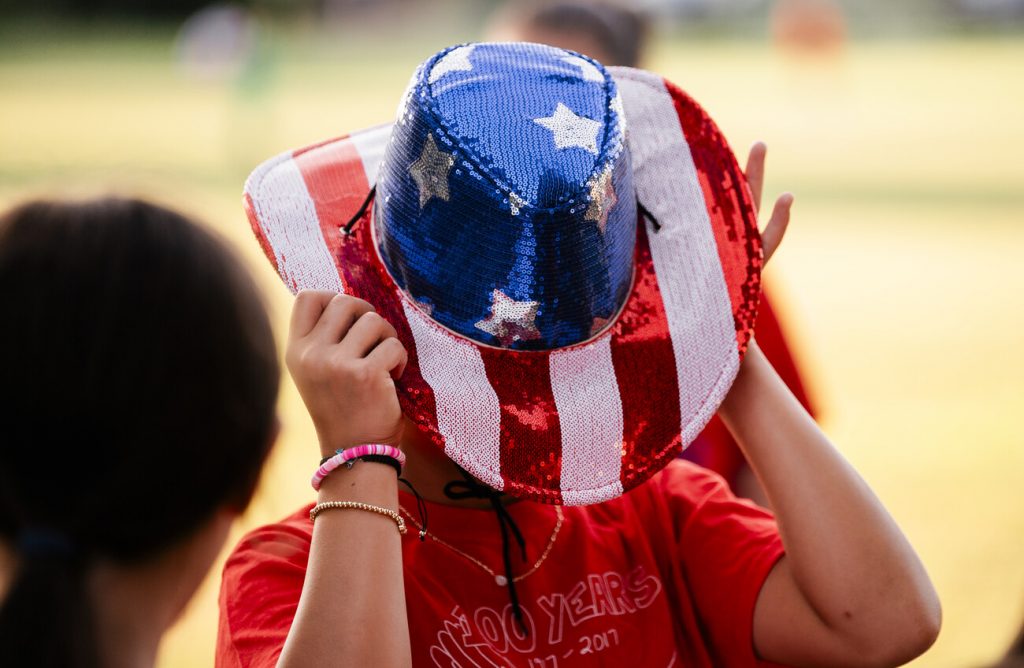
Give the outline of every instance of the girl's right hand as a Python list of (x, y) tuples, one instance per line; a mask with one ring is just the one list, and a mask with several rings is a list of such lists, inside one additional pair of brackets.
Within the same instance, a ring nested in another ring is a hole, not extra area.
[(403, 421), (394, 382), (405, 369), (407, 354), (393, 326), (375, 312), (371, 304), (363, 300), (333, 292), (304, 290), (297, 295), (293, 308), (286, 354), (286, 363), (317, 430), (322, 456), (329, 456), (339, 449), (366, 443), (399, 444)]

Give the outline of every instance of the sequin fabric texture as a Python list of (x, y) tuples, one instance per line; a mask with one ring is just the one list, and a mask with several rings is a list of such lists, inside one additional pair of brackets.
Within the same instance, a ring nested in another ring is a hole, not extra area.
[[(334, 290), (366, 299), (393, 325), (410, 358), (397, 386), (403, 411), (449, 457), (485, 484), (520, 498), (570, 505), (600, 503), (642, 483), (696, 437), (727, 394), (751, 335), (760, 286), (761, 250), (749, 189), (722, 133), (699, 105), (671, 82), (650, 71), (601, 67), (568, 52), (512, 43), (450, 48), (420, 65), (401, 103), (399, 121), (273, 157), (255, 170), (246, 185), (246, 205), (255, 234), (285, 283), (293, 289)], [(449, 91), (467, 98), (450, 110), (441, 103)], [(377, 184), (376, 213), (366, 212), (367, 192)], [(634, 216), (637, 200), (651, 213), (641, 221)], [(621, 146), (624, 122), (629, 125), (625, 151)]]
[(374, 220), (378, 247), (391, 275), (423, 312), (449, 329), (481, 344), (520, 350), (551, 350), (588, 340), (611, 322), (628, 295), (632, 276), (637, 218), (621, 100), (614, 81), (599, 63), (580, 55), (536, 44), (477, 44), (453, 47), (434, 56), (417, 70), (403, 99), (378, 178)]

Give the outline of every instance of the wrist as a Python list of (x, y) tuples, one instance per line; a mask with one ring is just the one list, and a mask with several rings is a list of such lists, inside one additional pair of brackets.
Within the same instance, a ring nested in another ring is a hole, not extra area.
[(360, 462), (350, 469), (342, 467), (334, 471), (322, 481), (318, 495), (318, 502), (335, 501), (356, 501), (384, 506), (393, 509), (397, 507), (398, 482), (394, 469), (385, 464), (374, 462)]
[(344, 434), (332, 434), (323, 432), (318, 429), (317, 434), (321, 457), (329, 457), (335, 455), (339, 450), (343, 450), (360, 444)]
[(367, 444), (373, 444), (388, 445), (400, 448), (401, 432), (396, 436), (374, 439), (356, 438), (346, 433), (340, 432), (327, 432), (317, 428), (317, 437), (322, 458), (333, 456), (339, 451)]
[(744, 410), (744, 406), (755, 398), (757, 393), (751, 389), (757, 383), (758, 371), (768, 362), (752, 337), (746, 353), (731, 387), (719, 409), (720, 416), (728, 424), (733, 418)]

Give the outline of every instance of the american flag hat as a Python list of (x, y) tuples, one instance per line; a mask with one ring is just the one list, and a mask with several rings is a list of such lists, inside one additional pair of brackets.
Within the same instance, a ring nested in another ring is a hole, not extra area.
[(761, 247), (749, 188), (722, 134), (702, 109), (680, 89), (656, 74), (631, 68), (607, 68), (580, 54), (533, 43), (480, 43), (446, 48), (420, 65), (402, 99), (396, 121), (281, 155), (258, 166), (245, 185), (245, 204), (252, 227), (268, 257), (290, 290), (327, 289), (364, 298), (394, 325), (410, 356), (398, 389), (403, 411), (453, 460), (485, 484), (515, 496), (550, 503), (573, 505), (600, 503), (640, 484), (681, 452), (711, 419), (734, 379), (752, 332), (760, 290)]

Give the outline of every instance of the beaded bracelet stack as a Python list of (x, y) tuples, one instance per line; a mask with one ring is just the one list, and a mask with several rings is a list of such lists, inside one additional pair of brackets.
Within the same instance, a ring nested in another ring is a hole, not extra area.
[(400, 473), (405, 463), (405, 455), (397, 447), (378, 444), (367, 444), (351, 448), (338, 450), (336, 454), (326, 459), (312, 476), (311, 483), (314, 490), (319, 491), (324, 479), (333, 471), (343, 465), (349, 468), (358, 460), (372, 457), (374, 461), (380, 461), (380, 458), (384, 458), (384, 464), (394, 462), (395, 469)]

